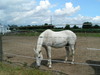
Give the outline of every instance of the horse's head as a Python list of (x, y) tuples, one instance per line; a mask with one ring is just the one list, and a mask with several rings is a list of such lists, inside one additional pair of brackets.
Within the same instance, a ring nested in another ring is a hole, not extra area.
[(42, 59), (43, 59), (42, 52), (42, 51), (35, 48), (34, 50), (35, 54), (36, 62), (37, 66), (40, 67)]

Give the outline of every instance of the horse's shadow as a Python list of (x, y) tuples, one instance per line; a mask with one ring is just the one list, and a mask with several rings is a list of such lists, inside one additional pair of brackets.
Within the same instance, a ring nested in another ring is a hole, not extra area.
[(100, 75), (100, 61), (87, 60), (86, 63), (87, 63), (94, 69), (95, 73), (94, 75)]
[[(43, 60), (41, 61), (41, 65), (46, 66), (48, 67), (48, 64), (47, 64), (48, 62), (47, 60)], [(57, 61), (65, 61), (63, 59), (52, 59), (55, 60), (55, 61), (52, 61), (52, 64), (55, 64), (60, 62), (57, 62)], [(30, 65), (30, 67), (35, 68), (38, 67), (36, 66), (36, 62), (34, 62)], [(56, 60), (58, 60), (56, 61)]]

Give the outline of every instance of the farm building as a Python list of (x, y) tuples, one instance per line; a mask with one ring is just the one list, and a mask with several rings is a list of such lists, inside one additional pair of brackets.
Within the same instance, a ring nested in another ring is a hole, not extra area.
[(8, 29), (10, 28), (6, 25), (4, 25), (0, 24), (0, 33), (4, 34), (10, 32), (12, 31)]

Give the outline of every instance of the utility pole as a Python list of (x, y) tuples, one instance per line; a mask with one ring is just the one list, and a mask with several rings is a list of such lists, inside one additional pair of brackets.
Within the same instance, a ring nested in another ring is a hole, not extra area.
[[(0, 32), (0, 61), (1, 63), (3, 59), (3, 55), (2, 44), (2, 32)], [(2, 25), (0, 24), (1, 27), (0, 28), (2, 28)]]
[(50, 23), (52, 26), (52, 16), (50, 16)]

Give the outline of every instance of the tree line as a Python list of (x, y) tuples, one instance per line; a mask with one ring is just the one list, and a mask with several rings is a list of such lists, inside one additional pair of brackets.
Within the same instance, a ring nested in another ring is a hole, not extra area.
[(77, 26), (79, 25), (73, 25), (73, 26), (72, 28), (70, 24), (66, 24), (65, 27), (57, 27), (54, 25), (46, 23), (43, 25), (28, 25), (24, 26), (12, 25), (8, 25), (10, 30), (29, 30), (42, 29), (100, 29), (100, 25), (97, 24), (93, 25), (92, 22), (84, 22), (82, 26), (82, 27)]
[[(100, 25), (97, 24), (93, 25), (92, 22), (84, 22), (81, 28), (81, 29), (100, 29)], [(76, 25), (75, 24), (72, 28), (75, 29), (79, 29), (81, 27), (79, 27)], [(71, 27), (70, 26), (68, 23), (65, 27), (65, 29), (70, 29)]]
[(12, 30), (28, 30), (41, 29), (52, 29), (56, 26), (46, 23), (43, 25), (29, 25), (23, 26), (13, 25), (9, 25), (9, 29)]

